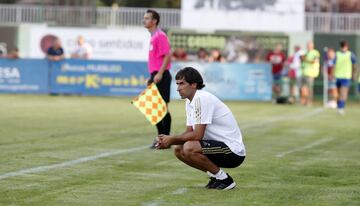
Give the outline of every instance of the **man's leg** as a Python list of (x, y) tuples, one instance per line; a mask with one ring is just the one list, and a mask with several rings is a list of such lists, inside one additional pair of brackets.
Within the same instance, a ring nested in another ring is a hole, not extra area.
[(179, 160), (183, 162), (189, 166), (202, 171), (204, 172), (208, 172), (207, 171), (206, 169), (192, 163), (190, 160), (186, 159), (183, 151), (183, 146), (178, 146), (176, 147), (175, 147), (174, 151), (175, 155)]
[(347, 99), (349, 88), (346, 86), (341, 86), (339, 89), (340, 93), (339, 91), (338, 109), (338, 113), (342, 115), (344, 114), (345, 104)]
[(212, 173), (213, 174), (215, 174), (221, 169), (216, 165), (203, 154), (202, 153), (202, 148), (199, 141), (187, 141), (179, 150), (178, 147), (175, 151), (175, 155), (182, 161), (190, 166), (203, 171), (205, 172), (208, 171)]
[(207, 172), (210, 177), (210, 181), (206, 186), (206, 188), (211, 189), (217, 189), (224, 190), (235, 188), (236, 184), (231, 177), (227, 174), (214, 163), (205, 155), (203, 154), (203, 150), (201, 145), (199, 141), (188, 141), (182, 146), (178, 146), (175, 150), (175, 154), (177, 158), (185, 163), (190, 166), (197, 169), (202, 171)]
[(312, 77), (308, 77), (308, 82), (309, 92), (309, 96), (307, 104), (307, 106), (312, 106), (314, 93), (314, 78)]
[(171, 116), (169, 112), (168, 112), (162, 120), (158, 123), (156, 125), (158, 132), (158, 134), (162, 134), (169, 135), (171, 130)]

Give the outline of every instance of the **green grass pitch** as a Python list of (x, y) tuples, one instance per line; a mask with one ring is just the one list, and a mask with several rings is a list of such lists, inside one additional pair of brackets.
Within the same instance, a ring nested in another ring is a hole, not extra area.
[[(348, 103), (345, 116), (338, 116), (335, 110), (322, 109), (319, 102), (312, 107), (304, 107), (293, 105), (275, 105), (263, 102), (226, 102), (236, 117), (241, 128), (247, 150), (247, 158), (239, 168), (224, 170), (231, 174), (237, 183), (237, 187), (230, 191), (221, 191), (207, 190), (202, 187), (208, 182), (206, 174), (186, 166), (175, 158), (171, 150), (158, 151), (145, 148), (153, 141), (156, 129), (147, 122), (140, 112), (130, 104), (130, 98), (20, 95), (4, 95), (0, 96), (0, 206), (17, 205), (72, 205), (76, 206), (101, 205), (139, 205), (143, 206), (192, 205), (232, 205), (236, 206), (241, 205), (324, 205), (360, 205), (360, 106), (358, 102)], [(184, 101), (171, 101), (170, 106), (173, 122), (172, 133), (182, 132), (185, 127)]]

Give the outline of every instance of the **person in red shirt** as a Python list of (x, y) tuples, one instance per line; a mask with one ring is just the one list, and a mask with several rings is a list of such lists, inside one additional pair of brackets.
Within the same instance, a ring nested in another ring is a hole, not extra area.
[(172, 54), (172, 60), (175, 61), (187, 61), (187, 54), (184, 48), (182, 47), (178, 47), (180, 48), (176, 48), (174, 52)]
[(273, 85), (272, 87), (273, 95), (275, 99), (279, 97), (281, 93), (281, 86), (280, 88), (282, 69), (283, 71), (283, 66), (286, 59), (286, 57), (284, 53), (282, 51), (282, 46), (281, 44), (277, 44), (274, 50), (268, 53), (267, 57), (266, 58), (267, 61), (272, 64)]

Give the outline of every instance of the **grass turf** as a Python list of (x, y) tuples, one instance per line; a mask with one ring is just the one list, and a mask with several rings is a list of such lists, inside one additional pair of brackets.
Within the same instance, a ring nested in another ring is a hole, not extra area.
[[(206, 174), (191, 168), (176, 160), (171, 150), (159, 151), (144, 149), (134, 151), (130, 149), (150, 145), (155, 135), (155, 130), (131, 104), (129, 98), (19, 95), (0, 95), (0, 205), (236, 205), (360, 205), (360, 107), (359, 103), (348, 103), (345, 116), (338, 116), (334, 110), (321, 109), (319, 105), (310, 108), (292, 105), (276, 105), (260, 102), (226, 102), (233, 112), (242, 130), (247, 150), (247, 158), (239, 168), (224, 170), (231, 174), (237, 183), (237, 187), (230, 191), (219, 191), (207, 190), (202, 187), (208, 182)], [(174, 101), (169, 104), (173, 120), (172, 129), (173, 133), (183, 132), (185, 122), (184, 103), (180, 101)], [(105, 153), (110, 155), (83, 162), (71, 164), (72, 160), (94, 156)], [(44, 170), (20, 174), (21, 170), (39, 167)], [(13, 171), (16, 176), (4, 178)], [(45, 168), (52, 165), (59, 167)]]

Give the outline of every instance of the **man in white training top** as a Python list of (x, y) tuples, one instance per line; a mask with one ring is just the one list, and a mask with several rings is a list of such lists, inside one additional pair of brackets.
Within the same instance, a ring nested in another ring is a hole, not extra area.
[(177, 158), (188, 165), (192, 167), (207, 173), (210, 177), (210, 181), (205, 187), (209, 189), (214, 189), (225, 190), (234, 188), (236, 184), (230, 175), (224, 172), (221, 168), (234, 168), (239, 166), (244, 161), (246, 154), (241, 133), (236, 120), (227, 106), (215, 96), (208, 92), (201, 90), (204, 86), (202, 77), (198, 71), (191, 67), (187, 67), (180, 70), (175, 77), (178, 91), (182, 99), (186, 99), (186, 131), (178, 135), (159, 135), (157, 143), (157, 149), (167, 149), (172, 145), (177, 145), (174, 151)]

